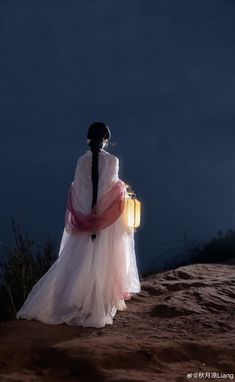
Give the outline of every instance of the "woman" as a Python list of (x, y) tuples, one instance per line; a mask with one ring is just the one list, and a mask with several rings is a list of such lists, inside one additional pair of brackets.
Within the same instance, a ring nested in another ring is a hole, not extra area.
[(95, 122), (90, 125), (87, 136), (90, 149), (78, 159), (74, 179), (69, 188), (65, 218), (65, 226), (60, 246), (58, 258), (44, 276), (35, 284), (22, 307), (17, 313), (16, 318), (35, 319), (48, 324), (65, 324), (99, 328), (112, 323), (117, 310), (123, 310), (128, 309), (124, 301), (131, 298), (132, 294), (140, 291), (140, 284), (135, 255), (134, 240), (134, 233), (127, 230), (123, 217), (125, 197), (128, 197), (124, 183), (118, 178), (119, 159), (105, 150), (110, 139), (111, 135), (109, 128), (103, 122)]

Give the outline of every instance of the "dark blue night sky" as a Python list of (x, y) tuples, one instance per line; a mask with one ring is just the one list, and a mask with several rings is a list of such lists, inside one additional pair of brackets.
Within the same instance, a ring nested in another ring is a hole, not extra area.
[(163, 264), (172, 253), (163, 251), (177, 246), (177, 242), (208, 239), (220, 229), (235, 228), (235, 50), (235, 1), (215, 0), (133, 0), (35, 1), (1, 0), (0, 5), (0, 62), (1, 84), (0, 88), (1, 160), (1, 211), (0, 224), (2, 236), (11, 230), (11, 214), (15, 217), (25, 231), (36, 240), (41, 240), (47, 234), (51, 235), (59, 245), (63, 229), (67, 189), (73, 179), (77, 158), (87, 150), (86, 135), (89, 124), (94, 121), (104, 121), (110, 127), (116, 146), (107, 149), (120, 158), (120, 178), (132, 185), (143, 205), (143, 224), (136, 234), (137, 260), (141, 271)]

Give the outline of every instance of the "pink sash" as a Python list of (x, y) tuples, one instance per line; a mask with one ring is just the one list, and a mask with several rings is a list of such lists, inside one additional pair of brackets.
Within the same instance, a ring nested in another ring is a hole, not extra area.
[(125, 191), (126, 187), (124, 182), (119, 179), (111, 189), (103, 195), (101, 197), (93, 208), (91, 212), (87, 214), (85, 214), (79, 211), (75, 211), (73, 207), (72, 200), (73, 196), (76, 197), (74, 189), (72, 183), (69, 188), (66, 209), (65, 218), (65, 228), (67, 232), (71, 234), (88, 233), (94, 234), (112, 224), (119, 218), (123, 211), (125, 203)]

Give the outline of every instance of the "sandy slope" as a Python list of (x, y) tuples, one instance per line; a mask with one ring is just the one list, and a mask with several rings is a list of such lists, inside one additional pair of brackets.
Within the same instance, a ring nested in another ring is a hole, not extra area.
[(219, 379), (208, 373), (206, 379), (211, 381), (232, 380), (228, 377), (222, 379), (222, 373), (232, 373), (235, 380), (235, 262), (229, 264), (199, 264), (186, 266), (149, 276), (141, 282), (142, 290), (126, 303), (128, 307), (126, 311), (118, 311), (114, 319), (114, 324), (100, 329), (93, 328), (71, 327), (65, 325), (51, 326), (35, 321), (18, 320), (0, 323), (0, 381), (35, 382), (98, 381), (172, 381), (203, 380), (200, 376), (187, 377), (187, 373), (218, 372)]

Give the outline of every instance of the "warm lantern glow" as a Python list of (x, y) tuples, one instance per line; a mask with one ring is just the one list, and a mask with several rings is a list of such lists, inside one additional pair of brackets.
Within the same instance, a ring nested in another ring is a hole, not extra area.
[[(141, 218), (141, 203), (138, 199), (137, 201), (136, 195), (132, 192), (128, 192), (128, 195), (125, 200), (124, 217), (124, 218), (127, 228), (131, 230), (139, 227), (140, 226)], [(127, 187), (129, 187), (128, 184)]]

